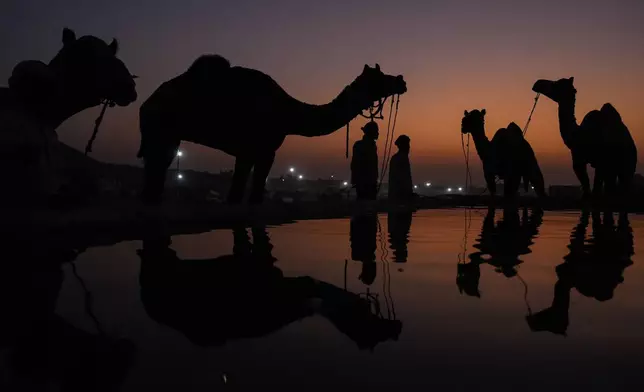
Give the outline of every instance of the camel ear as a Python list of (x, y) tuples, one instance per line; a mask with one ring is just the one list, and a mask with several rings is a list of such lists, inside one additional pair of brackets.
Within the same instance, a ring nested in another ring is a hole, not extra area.
[(482, 109), (481, 112), (482, 115), (486, 115), (486, 109)]
[(111, 43), (110, 42), (109, 47), (115, 56), (117, 53), (119, 48), (118, 41), (115, 39), (113, 39)]
[(363, 72), (367, 72), (370, 68), (366, 63), (363, 69)]
[(380, 65), (377, 63), (376, 62), (375, 69), (378, 71), (380, 71)]
[(570, 77), (568, 80), (572, 83), (574, 83), (574, 77)]
[(469, 114), (467, 110), (465, 110), (464, 113), (465, 117), (466, 116)]
[(64, 28), (63, 30), (63, 34), (62, 39), (64, 45), (67, 45), (72, 43), (76, 41), (76, 35), (74, 31), (68, 28)]

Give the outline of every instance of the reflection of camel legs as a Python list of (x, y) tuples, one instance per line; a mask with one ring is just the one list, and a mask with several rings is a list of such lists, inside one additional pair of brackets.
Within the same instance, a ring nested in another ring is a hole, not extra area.
[(143, 194), (143, 199), (145, 203), (159, 203), (163, 193), (167, 170), (175, 156), (179, 145), (179, 140), (173, 141), (163, 141), (154, 146), (149, 147), (144, 153), (145, 179)]
[(273, 152), (264, 156), (260, 159), (256, 160), (254, 167), (252, 189), (251, 188), (250, 202), (253, 204), (259, 204), (263, 201), (265, 190), (266, 179), (273, 165), (275, 157), (275, 153)]
[(228, 203), (233, 204), (238, 204), (242, 202), (246, 185), (252, 166), (252, 161), (244, 157), (236, 157), (234, 172), (230, 190), (228, 196)]

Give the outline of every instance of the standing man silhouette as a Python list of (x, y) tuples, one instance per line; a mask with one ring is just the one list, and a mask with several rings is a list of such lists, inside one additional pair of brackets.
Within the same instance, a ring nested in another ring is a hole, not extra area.
[(355, 143), (353, 147), (353, 155), (351, 163), (351, 182), (356, 191), (358, 200), (375, 200), (377, 195), (378, 181), (378, 161), (376, 140), (378, 139), (379, 133), (377, 122), (371, 121), (361, 128), (364, 133), (363, 138)]
[(396, 139), (395, 144), (399, 149), (397, 153), (392, 156), (390, 163), (390, 167), (388, 184), (389, 192), (389, 199), (393, 201), (402, 202), (406, 202), (413, 199), (413, 186), (411, 172), (411, 167), (409, 159), (410, 145), (410, 138), (406, 135), (402, 135)]

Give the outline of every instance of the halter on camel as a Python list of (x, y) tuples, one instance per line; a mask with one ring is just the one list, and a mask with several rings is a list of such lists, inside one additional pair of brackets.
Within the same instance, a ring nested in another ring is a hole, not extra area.
[[(86, 145), (84, 154), (87, 155), (92, 152), (93, 144), (95, 140), (104, 117), (107, 107), (114, 107), (116, 102), (109, 100), (105, 99), (100, 101), (103, 105), (101, 111), (99, 115), (96, 119), (94, 129), (92, 134)], [(139, 77), (135, 75), (132, 75), (133, 80)]]

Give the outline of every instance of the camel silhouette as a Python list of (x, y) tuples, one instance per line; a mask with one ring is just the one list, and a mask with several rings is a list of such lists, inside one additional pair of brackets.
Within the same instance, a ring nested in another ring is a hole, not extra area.
[(52, 180), (58, 174), (56, 169), (63, 145), (58, 142), (56, 128), (67, 119), (83, 110), (100, 104), (104, 99), (125, 107), (137, 99), (134, 78), (121, 60), (117, 58), (118, 44), (115, 39), (109, 44), (93, 36), (83, 36), (78, 39), (72, 30), (65, 28), (62, 34), (63, 47), (48, 64), (35, 60), (22, 61), (14, 68), (7, 87), (0, 87), (0, 135), (2, 150), (0, 154), (2, 162), (14, 190), (24, 190), (26, 195), (52, 191), (56, 186)]
[(315, 105), (302, 102), (292, 97), (271, 77), (257, 70), (230, 65), (227, 59), (217, 55), (205, 55), (198, 58), (186, 72), (162, 84), (142, 105), (140, 111), (141, 144), (138, 156), (144, 160), (145, 170), (144, 203), (157, 203), (161, 201), (167, 169), (174, 158), (181, 141), (189, 141), (220, 150), (236, 158), (233, 181), (228, 197), (229, 203), (241, 203), (249, 175), (253, 169), (252, 188), (249, 201), (258, 204), (263, 201), (266, 178), (274, 162), (275, 154), (288, 134), (310, 137), (328, 135), (338, 130), (379, 99), (408, 91), (403, 77), (383, 74), (378, 64), (373, 68), (365, 65), (362, 73), (331, 102), (323, 105)]
[(482, 162), (486, 184), (492, 196), (496, 195), (496, 178), (504, 180), (504, 198), (515, 198), (522, 178), (527, 193), (529, 184), (533, 185), (535, 191), (539, 197), (545, 197), (545, 188), (543, 176), (533, 150), (529, 143), (523, 136), (521, 129), (513, 122), (497, 131), (490, 142), (485, 132), (485, 121), (486, 109), (479, 110), (465, 111), (461, 127), (462, 134), (471, 134), (474, 142), (477, 153)]
[(573, 169), (581, 184), (584, 197), (588, 198), (592, 195), (587, 170), (587, 164), (591, 165), (595, 170), (593, 189), (593, 198), (598, 199), (604, 191), (608, 197), (625, 196), (630, 188), (636, 168), (637, 160), (637, 150), (633, 139), (628, 129), (625, 125), (616, 109), (609, 103), (604, 104), (600, 110), (590, 111), (584, 118), (581, 124), (577, 124), (575, 115), (576, 91), (573, 77), (553, 81), (541, 79), (536, 81), (532, 89), (536, 92), (544, 95), (558, 104), (558, 112), (560, 132), (565, 145), (570, 149), (573, 162)]
[[(64, 265), (76, 272), (73, 262), (84, 250), (43, 237), (34, 237), (33, 232), (27, 231), (14, 231), (0, 240), (0, 247), (4, 256), (0, 264), (0, 311), (4, 317), (0, 327), (0, 350), (3, 354), (3, 374), (0, 380), (3, 390), (42, 390), (51, 389), (63, 391), (115, 391), (120, 389), (136, 359), (137, 348), (132, 340), (113, 336), (99, 327), (100, 321), (95, 318), (97, 332), (89, 331), (76, 325), (59, 314), (59, 301), (66, 302), (61, 292), (65, 284)], [(88, 290), (85, 294), (85, 310), (91, 309)]]

